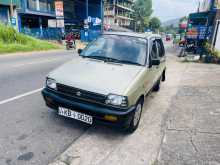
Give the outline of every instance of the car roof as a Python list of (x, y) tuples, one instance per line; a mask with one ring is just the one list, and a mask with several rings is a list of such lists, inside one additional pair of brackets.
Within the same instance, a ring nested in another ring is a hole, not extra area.
[(102, 34), (107, 35), (118, 35), (122, 36), (135, 37), (146, 39), (155, 38), (161, 38), (161, 36), (157, 34), (140, 33), (132, 32), (105, 32)]

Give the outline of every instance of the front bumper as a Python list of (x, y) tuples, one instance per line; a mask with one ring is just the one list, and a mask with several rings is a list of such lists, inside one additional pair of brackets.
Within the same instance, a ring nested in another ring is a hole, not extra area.
[[(114, 126), (122, 128), (127, 128), (132, 119), (132, 116), (135, 110), (135, 107), (133, 106), (129, 108), (125, 109), (116, 108), (110, 107), (103, 105), (98, 105), (94, 103), (82, 101), (83, 100), (78, 100), (71, 97), (58, 92), (47, 88), (44, 88), (42, 92), (45, 101), (47, 106), (53, 109), (58, 111), (58, 107), (63, 107), (86, 114), (87, 114), (93, 117), (94, 121), (94, 123), (101, 123), (101, 124)], [(117, 117), (117, 121), (109, 121), (104, 118), (105, 115), (109, 115)]]

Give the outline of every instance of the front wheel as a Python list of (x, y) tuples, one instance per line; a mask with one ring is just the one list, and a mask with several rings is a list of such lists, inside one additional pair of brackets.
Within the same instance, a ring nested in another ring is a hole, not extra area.
[(68, 45), (66, 45), (66, 50), (70, 50), (70, 46)]
[(141, 117), (143, 105), (143, 102), (141, 101), (140, 100), (136, 106), (135, 111), (132, 115), (132, 119), (129, 125), (129, 126), (126, 131), (129, 133), (133, 133), (138, 127)]

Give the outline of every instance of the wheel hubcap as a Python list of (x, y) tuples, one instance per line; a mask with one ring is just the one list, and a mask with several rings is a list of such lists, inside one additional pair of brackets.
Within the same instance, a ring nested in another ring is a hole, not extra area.
[(134, 116), (134, 125), (135, 127), (138, 123), (140, 119), (141, 113), (142, 105), (139, 103), (136, 108), (136, 110)]

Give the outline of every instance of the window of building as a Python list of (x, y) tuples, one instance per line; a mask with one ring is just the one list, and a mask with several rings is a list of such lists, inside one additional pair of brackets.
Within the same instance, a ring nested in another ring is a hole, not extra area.
[(5, 6), (0, 6), (0, 19), (2, 23), (7, 24), (8, 22), (8, 14), (9, 8)]
[(37, 8), (37, 5), (36, 0), (27, 0), (27, 8), (31, 10), (35, 10), (36, 12)]

